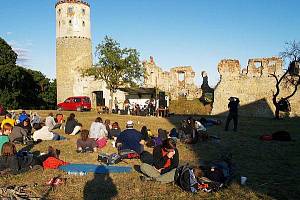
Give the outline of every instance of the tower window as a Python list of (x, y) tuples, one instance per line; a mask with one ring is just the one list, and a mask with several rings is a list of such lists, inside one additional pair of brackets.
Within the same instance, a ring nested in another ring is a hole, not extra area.
[(59, 16), (61, 13), (61, 9), (59, 9), (58, 12)]
[(69, 25), (72, 26), (72, 20), (69, 20)]
[(82, 9), (82, 14), (85, 15), (85, 9)]
[(69, 7), (68, 10), (68, 15), (72, 15), (73, 13), (73, 7)]
[(59, 29), (61, 25), (61, 24), (60, 20), (59, 23)]
[(85, 27), (85, 21), (83, 21), (82, 24), (83, 27)]

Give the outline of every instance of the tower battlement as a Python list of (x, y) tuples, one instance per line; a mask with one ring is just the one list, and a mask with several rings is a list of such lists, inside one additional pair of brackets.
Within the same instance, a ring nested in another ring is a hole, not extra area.
[(88, 2), (80, 0), (61, 0), (57, 1), (57, 3), (55, 5), (55, 9), (59, 4), (68, 3), (78, 3), (83, 4), (89, 7), (90, 7), (90, 4)]

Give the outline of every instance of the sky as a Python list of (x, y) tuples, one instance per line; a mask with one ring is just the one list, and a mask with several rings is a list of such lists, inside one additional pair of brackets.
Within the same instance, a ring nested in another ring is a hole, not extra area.
[[(166, 70), (176, 66), (192, 66), (196, 74), (196, 85), (202, 84), (201, 74), (204, 70), (208, 72), (210, 86), (217, 84), (219, 77), (217, 66), (221, 59), (239, 59), (242, 67), (246, 67), (249, 58), (256, 58), (278, 56), (280, 51), (284, 50), (285, 43), (293, 40), (300, 41), (299, 0), (171, 0), (87, 0), (91, 5), (91, 13), (93, 53), (97, 44), (101, 43), (106, 35), (110, 36), (120, 43), (122, 47), (136, 48), (139, 52), (141, 60), (149, 59), (152, 55), (157, 65)], [(55, 78), (55, 6), (56, 0), (0, 0), (1, 5), (0, 14), (0, 37), (4, 38), (14, 49), (18, 54), (18, 64), (42, 72), (50, 78)], [(98, 62), (94, 57), (94, 63)]]

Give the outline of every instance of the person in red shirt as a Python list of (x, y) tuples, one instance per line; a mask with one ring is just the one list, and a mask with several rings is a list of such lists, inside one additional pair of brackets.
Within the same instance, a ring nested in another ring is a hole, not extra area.
[(51, 146), (49, 146), (48, 151), (48, 157), (43, 163), (44, 170), (45, 169), (56, 169), (60, 166), (70, 164), (67, 162), (65, 162), (59, 159), (60, 151), (61, 150), (56, 149)]
[(150, 165), (146, 163), (143, 163), (140, 167), (141, 171), (147, 176), (142, 176), (140, 177), (142, 181), (151, 180), (158, 181), (162, 183), (169, 183), (174, 181), (174, 179), (175, 173), (179, 163), (179, 154), (174, 140), (170, 138), (169, 138), (164, 141), (162, 145), (156, 146), (153, 151), (153, 165)]

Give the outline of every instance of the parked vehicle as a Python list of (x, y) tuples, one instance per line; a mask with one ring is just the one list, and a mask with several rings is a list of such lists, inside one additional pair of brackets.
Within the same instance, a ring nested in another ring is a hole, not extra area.
[(64, 102), (60, 103), (57, 104), (57, 106), (58, 110), (62, 110), (77, 111), (81, 112), (82, 111), (90, 111), (91, 109), (91, 101), (89, 97), (87, 96), (77, 96), (75, 97), (71, 97), (67, 98)]

